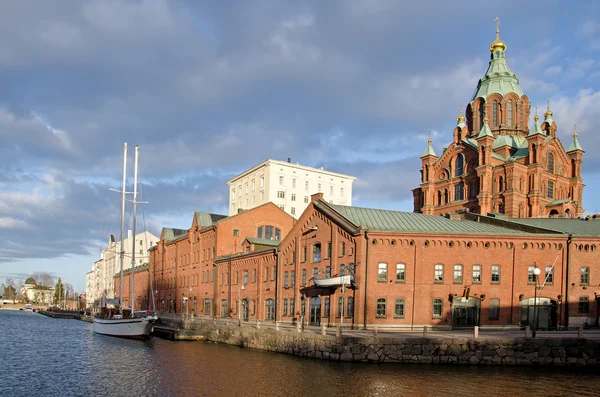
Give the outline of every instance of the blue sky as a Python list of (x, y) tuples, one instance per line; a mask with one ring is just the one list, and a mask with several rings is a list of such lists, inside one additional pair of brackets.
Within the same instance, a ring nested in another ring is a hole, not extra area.
[(532, 102), (543, 113), (548, 97), (558, 126), (558, 136), (568, 147), (575, 123), (583, 149), (584, 206), (588, 212), (600, 212), (596, 196), (600, 189), (598, 138), (593, 126), (600, 118), (600, 4), (593, 0), (580, 0), (575, 7), (567, 1), (506, 1), (500, 2), (355, 0), (290, 2), (282, 1), (75, 1), (45, 2), (25, 0), (0, 3), (0, 279), (24, 279), (31, 272), (49, 272), (83, 291), (85, 278), (109, 234), (118, 234), (119, 196), (107, 189), (119, 187), (122, 144), (140, 145), (140, 169), (144, 207), (145, 228), (157, 235), (163, 226), (189, 228), (194, 210), (226, 213), (228, 178), (268, 158), (287, 159), (355, 176), (353, 205), (412, 211), (411, 189), (419, 185), (419, 156), (425, 148), (428, 129), (438, 153), (450, 142), (458, 113), (470, 100), (479, 78), (485, 73), (495, 29), (494, 18), (500, 17), (501, 38), (507, 43), (507, 62)]

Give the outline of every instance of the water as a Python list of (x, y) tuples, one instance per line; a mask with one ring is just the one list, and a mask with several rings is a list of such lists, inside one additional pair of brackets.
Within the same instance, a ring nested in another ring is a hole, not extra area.
[(75, 320), (52, 319), (30, 312), (0, 310), (0, 396), (162, 396), (367, 396), (464, 396), (468, 395), (505, 396), (598, 396), (600, 392), (600, 371), (596, 368), (494, 367), (353, 364), (312, 360), (200, 342), (174, 342), (156, 339), (144, 342), (114, 338), (93, 334), (91, 324)]

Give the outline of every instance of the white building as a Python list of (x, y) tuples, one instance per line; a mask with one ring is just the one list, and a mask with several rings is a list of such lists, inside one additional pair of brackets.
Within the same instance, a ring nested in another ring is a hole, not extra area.
[(54, 287), (51, 287), (40, 285), (31, 277), (28, 277), (21, 287), (21, 295), (25, 297), (30, 302), (40, 305), (51, 305), (54, 298), (54, 293), (55, 291)]
[(331, 203), (348, 206), (352, 205), (352, 184), (356, 177), (340, 174), (298, 164), (292, 164), (289, 158), (287, 162), (269, 159), (229, 180), (229, 215), (233, 215), (242, 210), (248, 210), (271, 201), (296, 219), (309, 204), (311, 195), (319, 192), (324, 194), (324, 199)]
[[(96, 310), (102, 306), (105, 298), (115, 298), (115, 277), (120, 271), (120, 251), (121, 243), (111, 236), (107, 246), (103, 251), (100, 259), (93, 264), (92, 269), (86, 276), (86, 289), (87, 307)], [(143, 232), (135, 236), (135, 245), (136, 251), (135, 256), (135, 267), (149, 262), (149, 256), (148, 249), (157, 244), (159, 238), (148, 232)], [(130, 236), (123, 241), (124, 245), (124, 249), (123, 270), (131, 269), (133, 237)]]

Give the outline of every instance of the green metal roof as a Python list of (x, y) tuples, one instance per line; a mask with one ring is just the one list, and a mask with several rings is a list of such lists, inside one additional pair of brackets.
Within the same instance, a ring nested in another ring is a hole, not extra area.
[(506, 52), (497, 50), (492, 53), (488, 68), (484, 76), (479, 80), (477, 88), (472, 98), (471, 102), (480, 97), (486, 99), (490, 94), (497, 93), (501, 94), (503, 97), (508, 93), (512, 92), (516, 94), (520, 97), (524, 94), (519, 84), (518, 76), (511, 72), (506, 62), (505, 53)]
[(346, 206), (327, 204), (333, 209), (357, 227), (363, 227), (371, 231), (382, 231), (416, 233), (434, 233), (467, 234), (510, 235), (531, 235), (531, 233), (524, 232), (468, 220), (453, 220), (440, 216), (415, 213)]
[(245, 239), (249, 242), (249, 243), (259, 245), (263, 245), (272, 246), (276, 247), (280, 245), (280, 241), (278, 240), (267, 239), (259, 238), (249, 237)]
[(546, 207), (549, 207), (558, 205), (570, 202), (570, 199), (564, 199), (560, 200), (555, 200), (546, 205)]
[(202, 212), (195, 212), (194, 216), (198, 225), (198, 226), (203, 227), (210, 226), (216, 222), (227, 217), (228, 216), (224, 215)]
[(544, 133), (541, 129), (540, 122), (539, 124), (539, 119), (535, 119), (537, 118), (537, 114), (536, 117), (533, 119), (535, 120), (533, 128), (530, 129), (528, 135), (529, 136), (531, 136), (539, 134), (544, 135)]
[(481, 138), (487, 136), (494, 137), (494, 136), (491, 132), (491, 131), (487, 122), (484, 122), (484, 124), (480, 131), (480, 132), (477, 137), (477, 138)]
[(570, 152), (578, 150), (583, 151), (583, 150), (579, 143), (576, 132), (573, 137), (573, 141), (570, 146), (567, 152)]
[(187, 234), (188, 231), (183, 229), (169, 228), (163, 228), (164, 238), (166, 241), (170, 241), (174, 240), (183, 235)]
[(429, 140), (428, 139), (428, 143), (425, 151), (421, 157), (424, 157), (429, 155), (434, 156), (436, 156), (435, 152), (431, 144), (431, 141)]
[(507, 221), (546, 229), (570, 234), (579, 235), (600, 236), (600, 220), (596, 220), (588, 221), (575, 218), (514, 218)]

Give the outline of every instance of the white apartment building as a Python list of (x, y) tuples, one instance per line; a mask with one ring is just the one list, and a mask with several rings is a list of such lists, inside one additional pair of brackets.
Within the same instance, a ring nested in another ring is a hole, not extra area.
[[(120, 241), (116, 241), (112, 235), (108, 243), (107, 247), (102, 251), (101, 258), (94, 262), (90, 276), (86, 275), (86, 292), (87, 306), (95, 310), (99, 309), (102, 306), (104, 298), (115, 299), (115, 277), (120, 271)], [(145, 263), (149, 263), (149, 256), (148, 249), (157, 244), (159, 238), (148, 232), (144, 232), (132, 237), (130, 231), (127, 238), (123, 240), (124, 246), (124, 251), (123, 270), (131, 269), (133, 237), (136, 240), (135, 267)], [(87, 282), (88, 279), (92, 282)]]
[(355, 177), (306, 166), (291, 163), (290, 159), (286, 162), (269, 159), (227, 181), (229, 188), (229, 215), (233, 215), (242, 210), (248, 210), (269, 202), (273, 202), (293, 217), (298, 218), (309, 204), (311, 194), (324, 193), (324, 199), (333, 204), (352, 205), (352, 184)]

